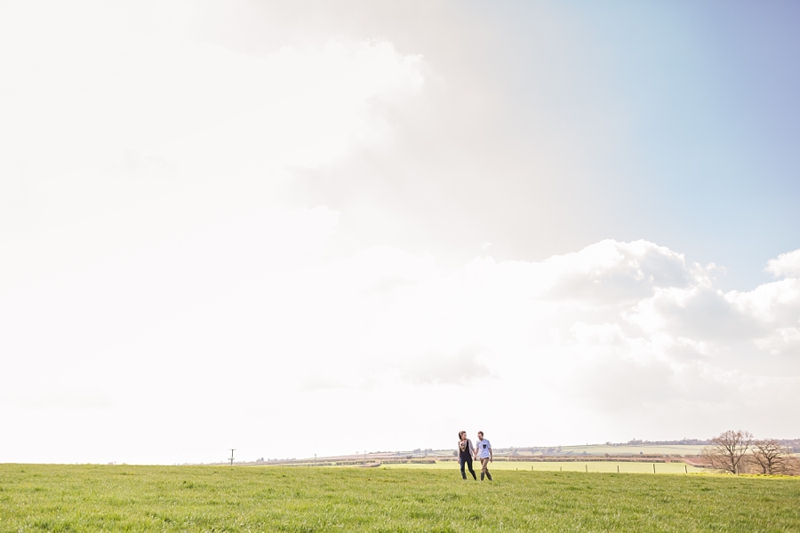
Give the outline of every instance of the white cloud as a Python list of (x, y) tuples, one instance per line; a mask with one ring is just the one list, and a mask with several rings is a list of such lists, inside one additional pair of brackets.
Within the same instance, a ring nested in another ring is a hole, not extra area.
[[(0, 85), (0, 147), (0, 244), (14, 249), (10, 241), (26, 241), (67, 228), (119, 218), (124, 213), (162, 198), (185, 203), (181, 197), (206, 193), (205, 205), (219, 204), (219, 198), (237, 201), (252, 195), (263, 199), (265, 191), (287, 176), (337, 163), (358, 150), (392, 145), (393, 129), (388, 118), (423, 89), (422, 57), (398, 52), (390, 42), (328, 39), (327, 44), (277, 48), (257, 53), (238, 52), (196, 37), (180, 24), (193, 19), (194, 8), (179, 2), (162, 3), (108, 4), (88, 1), (74, 3), (68, 8), (58, 3), (2, 5), (0, 14), (0, 60), (7, 83)], [(279, 193), (269, 190), (276, 204)]]
[[(5, 364), (2, 401), (7, 411), (36, 407), (32, 420), (43, 416), (70, 389), (84, 392), (58, 406), (93, 412), (150, 414), (154, 428), (169, 423), (158, 411), (165, 405), (209, 414), (241, 405), (228, 427), (233, 439), (263, 439), (267, 433), (242, 429), (261, 417), (272, 416), (270, 428), (293, 436), (276, 455), (319, 453), (303, 447), (310, 429), (337, 430), (325, 413), (359, 413), (333, 417), (348, 430), (341, 449), (401, 447), (419, 442), (394, 432), (434, 431), (415, 437), (439, 446), (435, 428), (480, 423), (510, 445), (616, 439), (649, 433), (655, 438), (709, 434), (729, 424), (779, 436), (796, 430), (782, 412), (765, 406), (796, 404), (800, 381), (797, 334), (800, 305), (786, 279), (744, 293), (717, 292), (700, 266), (686, 264), (680, 255), (649, 243), (602, 242), (575, 253), (536, 262), (500, 262), (481, 257), (456, 270), (443, 269), (430, 257), (421, 257), (388, 247), (369, 248), (348, 258), (331, 260), (318, 253), (335, 230), (338, 214), (316, 209), (264, 213), (209, 226), (209, 233), (150, 251), (134, 262), (96, 268), (79, 282), (60, 283), (3, 301), (2, 318), (10, 333), (4, 337), (5, 352), (16, 356)], [(434, 408), (459, 398), (473, 407), (465, 411)], [(518, 421), (530, 406), (545, 406), (525, 425)], [(57, 391), (47, 395), (32, 386), (34, 375), (42, 390)], [(357, 423), (365, 417), (376, 422), (368, 428)], [(596, 279), (606, 286), (593, 292)]]
[(770, 324), (794, 324), (797, 318), (796, 311), (800, 302), (800, 278), (788, 278), (774, 282), (763, 284), (753, 290), (748, 292), (731, 291), (724, 296), (733, 308), (749, 316), (755, 321), (764, 322)]
[(770, 353), (776, 355), (784, 353), (797, 358), (800, 353), (800, 328), (796, 327), (785, 327), (772, 331), (770, 335), (762, 338), (757, 339), (754, 341), (757, 347)]
[[(8, 77), (27, 87), (17, 96), (15, 87), (6, 85), (2, 100), (5, 119), (0, 133), (13, 158), (31, 175), (53, 174), (62, 176), (80, 172), (107, 172), (115, 166), (140, 173), (169, 170), (196, 179), (202, 176), (261, 176), (290, 167), (314, 168), (337, 160), (356, 147), (386, 143), (392, 131), (382, 114), (381, 106), (400, 101), (421, 89), (420, 57), (399, 55), (388, 42), (363, 43), (349, 48), (333, 40), (320, 50), (283, 49), (264, 58), (238, 54), (217, 46), (140, 36), (133, 41), (105, 43), (109, 57), (99, 66), (80, 53), (62, 58), (57, 54), (31, 57), (32, 64), (12, 65)], [(31, 67), (48, 71), (56, 66), (85, 72), (78, 83), (72, 77), (59, 81), (37, 79), (30, 74)]]
[(469, 349), (462, 349), (458, 354), (450, 355), (428, 354), (419, 359), (401, 361), (398, 365), (401, 369), (401, 378), (415, 384), (446, 384), (467, 385), (479, 379), (490, 377), (490, 369), (479, 361), (477, 351)]
[(785, 253), (780, 255), (776, 258), (769, 261), (765, 270), (777, 277), (800, 277), (800, 250), (796, 250), (791, 252)]
[[(774, 383), (796, 380), (794, 363), (783, 363), (779, 370), (769, 364), (759, 367), (764, 351), (778, 340), (758, 340), (771, 330), (791, 344), (793, 331), (784, 329), (766, 307), (742, 309), (735, 302), (780, 294), (783, 316), (798, 321), (800, 307), (780, 284), (768, 284), (747, 293), (722, 293), (714, 289), (704, 268), (686, 264), (680, 255), (649, 243), (618, 243), (608, 240), (577, 253), (552, 258), (540, 263), (496, 262), (487, 258), (474, 260), (461, 270), (448, 273), (433, 269), (416, 283), (402, 283), (402, 290), (369, 310), (369, 329), (359, 333), (364, 344), (370, 329), (382, 336), (366, 351), (364, 371), (371, 375), (371, 386), (398, 386), (391, 371), (403, 357), (425, 362), (426, 353), (458, 350), (459, 343), (470, 342), (482, 345), (486, 369), (506, 384), (517, 375), (534, 375), (529, 389), (502, 387), (494, 392), (510, 403), (554, 397), (612, 412), (625, 408), (642, 412), (646, 409), (695, 406), (699, 418), (706, 420), (736, 397), (738, 402), (766, 403), (787, 400), (787, 389)], [(591, 291), (599, 279), (604, 285), (603, 292)], [(429, 368), (429, 381), (436, 381), (438, 374)], [(393, 280), (406, 279), (395, 269)], [(755, 390), (761, 398), (743, 397)], [(776, 417), (773, 427), (783, 423)], [(436, 357), (430, 364), (439, 368)]]
[(550, 291), (554, 298), (574, 298), (578, 300), (619, 303), (630, 298), (637, 299), (651, 295), (659, 288), (680, 288), (695, 284), (707, 284), (708, 280), (706, 271), (698, 265), (686, 265), (683, 255), (645, 241), (623, 243), (607, 240), (587, 247), (580, 252), (551, 258), (546, 263), (559, 278)]

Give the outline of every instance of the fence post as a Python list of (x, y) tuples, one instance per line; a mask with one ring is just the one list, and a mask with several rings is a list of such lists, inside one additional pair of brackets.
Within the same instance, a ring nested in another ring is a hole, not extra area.
[(588, 473), (588, 464), (586, 464), (585, 467), (586, 471), (585, 469), (586, 473)]
[(656, 466), (654, 462), (653, 464), (653, 472), (655, 475), (656, 471)]
[(688, 467), (685, 463), (684, 465), (685, 469), (685, 473), (689, 474), (688, 473)]
[(619, 475), (620, 471), (620, 467), (621, 466), (617, 465), (617, 472)]

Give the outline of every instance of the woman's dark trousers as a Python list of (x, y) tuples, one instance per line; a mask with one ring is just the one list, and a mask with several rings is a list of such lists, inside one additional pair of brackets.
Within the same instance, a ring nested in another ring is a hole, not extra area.
[(460, 462), (460, 469), (462, 478), (466, 480), (467, 478), (465, 471), (465, 464), (467, 465), (468, 469), (474, 480), (477, 480), (476, 475), (473, 469), (473, 463), (472, 458), (468, 456), (466, 457), (461, 456), (459, 460)]

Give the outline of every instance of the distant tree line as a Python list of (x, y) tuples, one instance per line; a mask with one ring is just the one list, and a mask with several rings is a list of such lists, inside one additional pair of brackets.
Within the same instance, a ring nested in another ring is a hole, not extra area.
[(790, 441), (774, 439), (755, 439), (751, 433), (741, 430), (735, 431), (729, 430), (710, 440), (708, 447), (704, 449), (703, 454), (714, 468), (734, 474), (753, 473), (772, 475), (780, 474), (789, 475), (800, 475), (800, 459), (792, 455), (798, 443), (796, 439)]

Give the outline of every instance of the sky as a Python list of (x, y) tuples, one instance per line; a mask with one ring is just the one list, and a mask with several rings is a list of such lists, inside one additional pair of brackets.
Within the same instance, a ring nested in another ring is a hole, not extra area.
[(0, 7), (0, 462), (182, 463), (223, 461), (233, 447), (241, 460), (453, 447), (458, 430), (483, 431), (496, 447), (707, 438), (729, 429), (747, 429), (758, 437), (798, 438), (800, 431), (800, 203), (800, 6), (794, 2), (377, 1), (8, 1)]

